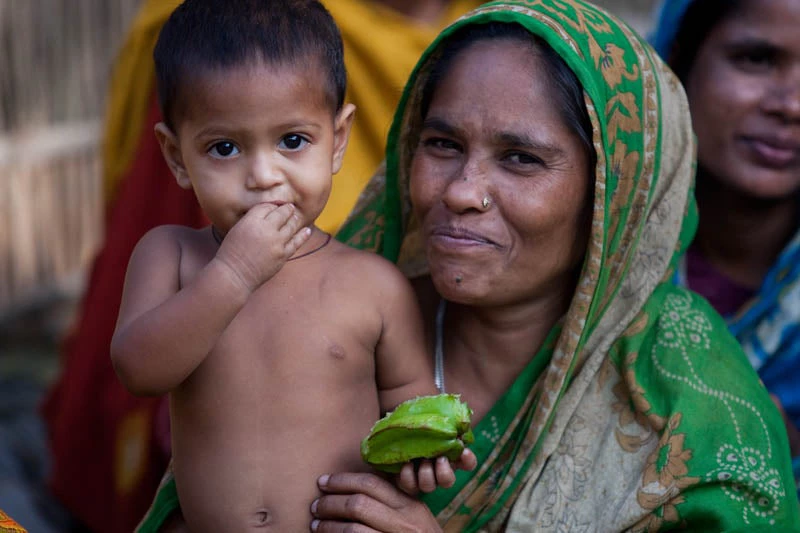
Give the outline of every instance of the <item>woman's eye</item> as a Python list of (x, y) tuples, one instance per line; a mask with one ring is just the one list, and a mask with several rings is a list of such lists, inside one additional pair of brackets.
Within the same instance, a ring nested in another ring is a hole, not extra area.
[(279, 145), (280, 148), (289, 150), (294, 151), (298, 150), (305, 146), (309, 141), (302, 136), (297, 134), (290, 134), (283, 137), (280, 142)]
[(435, 149), (441, 151), (460, 151), (460, 145), (453, 141), (445, 138), (433, 137), (429, 137), (431, 138), (423, 139), (422, 142), (423, 146)]
[(513, 152), (506, 155), (505, 157), (507, 161), (514, 165), (525, 166), (542, 164), (542, 160), (539, 158), (524, 152)]
[(222, 159), (231, 157), (236, 155), (240, 152), (234, 143), (227, 141), (222, 141), (214, 144), (207, 152), (213, 157)]
[(734, 62), (747, 69), (755, 69), (762, 70), (771, 68), (776, 64), (777, 60), (776, 54), (772, 50), (766, 49), (743, 50), (734, 56)]

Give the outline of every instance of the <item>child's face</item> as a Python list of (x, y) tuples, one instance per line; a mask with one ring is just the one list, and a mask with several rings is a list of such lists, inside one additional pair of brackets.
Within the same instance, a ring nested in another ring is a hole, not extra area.
[(224, 235), (252, 206), (263, 203), (281, 204), (293, 203), (306, 226), (312, 224), (322, 211), (330, 193), (332, 175), (340, 168), (354, 108), (348, 104), (335, 116), (323, 89), (325, 80), (310, 69), (259, 63), (200, 74), (183, 88), (179, 115), (174, 133), (162, 124), (156, 128), (165, 156), (180, 186), (193, 189), (203, 210)]

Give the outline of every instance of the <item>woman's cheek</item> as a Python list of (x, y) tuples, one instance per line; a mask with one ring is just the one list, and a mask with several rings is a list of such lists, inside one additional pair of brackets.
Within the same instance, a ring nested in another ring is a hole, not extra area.
[(435, 174), (431, 170), (431, 165), (424, 157), (416, 156), (412, 161), (410, 169), (410, 197), (412, 205), (419, 216), (425, 213), (432, 204), (435, 196), (436, 182)]

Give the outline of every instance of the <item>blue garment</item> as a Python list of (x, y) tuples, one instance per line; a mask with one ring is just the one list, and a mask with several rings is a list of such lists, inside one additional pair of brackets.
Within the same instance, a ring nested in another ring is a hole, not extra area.
[[(753, 366), (758, 372), (767, 389), (779, 398), (787, 414), (796, 427), (800, 427), (800, 230), (785, 248), (767, 275), (755, 297), (735, 315), (726, 317), (730, 330), (739, 341)], [(696, 0), (663, 0), (657, 12), (657, 21), (649, 40), (658, 53), (666, 60), (687, 9)], [(793, 459), (793, 468), (800, 498), (800, 456)], [(675, 282), (687, 288), (684, 257), (683, 266), (675, 276)]]
[(658, 9), (656, 23), (652, 34), (650, 35), (649, 40), (652, 46), (665, 61), (668, 59), (670, 49), (679, 29), (683, 16), (688, 8), (695, 0), (662, 0), (660, 7)]

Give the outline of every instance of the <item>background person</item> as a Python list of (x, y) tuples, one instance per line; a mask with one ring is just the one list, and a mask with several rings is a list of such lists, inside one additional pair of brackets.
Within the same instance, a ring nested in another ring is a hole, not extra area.
[(700, 216), (699, 229), (678, 272), (679, 283), (701, 294), (724, 316), (755, 369), (784, 412), (792, 451), (795, 478), (800, 480), (800, 341), (800, 115), (800, 1), (792, 0), (682, 1), (664, 2), (652, 42), (675, 70), (686, 88), (698, 143), (698, 164), (696, 193)]

